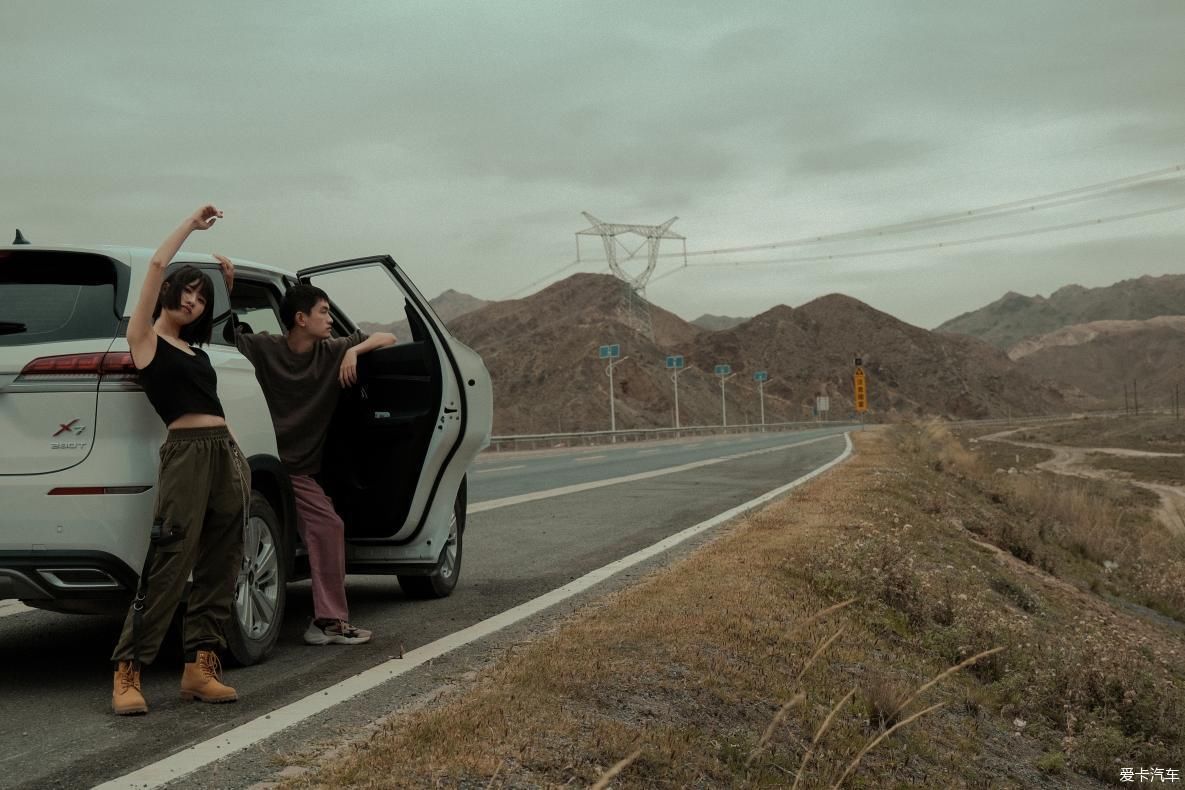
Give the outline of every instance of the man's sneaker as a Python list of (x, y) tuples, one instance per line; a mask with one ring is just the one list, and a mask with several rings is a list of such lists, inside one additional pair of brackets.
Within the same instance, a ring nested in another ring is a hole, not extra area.
[(352, 626), (344, 621), (330, 621), (320, 624), (315, 619), (304, 633), (304, 640), (307, 644), (314, 645), (340, 644), (347, 645), (354, 645), (366, 643), (370, 640), (372, 635), (370, 631)]

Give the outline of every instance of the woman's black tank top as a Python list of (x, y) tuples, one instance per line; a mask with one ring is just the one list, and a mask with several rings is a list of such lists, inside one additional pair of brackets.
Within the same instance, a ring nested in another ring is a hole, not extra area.
[(157, 344), (155, 356), (148, 366), (138, 370), (140, 382), (151, 404), (166, 425), (186, 414), (204, 414), (226, 417), (217, 395), (217, 375), (208, 357), (200, 348), (192, 347), (194, 355), (186, 354), (157, 334)]

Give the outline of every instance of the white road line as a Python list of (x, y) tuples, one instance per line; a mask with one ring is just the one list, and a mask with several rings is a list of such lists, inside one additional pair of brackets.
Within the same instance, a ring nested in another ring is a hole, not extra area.
[(637, 453), (638, 456), (643, 456), (655, 454), (662, 452), (662, 449), (651, 449), (647, 450), (642, 450)]
[(15, 615), (30, 611), (34, 611), (34, 609), (25, 605), (18, 601), (11, 600), (0, 601), (0, 617)]
[(247, 748), (285, 729), (458, 648), (494, 633), (582, 592), (622, 571), (651, 558), (699, 534), (759, 507), (839, 464), (850, 456), (852, 448), (850, 437), (844, 433), (845, 449), (836, 459), (791, 482), (672, 535), (650, 546), (591, 572), (544, 595), (409, 652), (401, 659), (393, 659), (168, 757), (98, 786), (94, 790), (151, 790), (186, 776), (218, 760)]
[(506, 471), (523, 468), (527, 465), (521, 464), (519, 465), (514, 465), (489, 469), (476, 470), (475, 474), (482, 474)]
[(603, 459), (607, 457), (606, 455), (595, 455), (591, 456), (583, 456), (572, 459), (574, 463), (578, 463), (583, 462)]
[(841, 434), (832, 434), (826, 436), (715, 458), (706, 459), (675, 466), (617, 477), (566, 486), (525, 494), (470, 503), (466, 511), (471, 514), (563, 495), (582, 492), (607, 486), (659, 477), (748, 457), (816, 443), (837, 438)]

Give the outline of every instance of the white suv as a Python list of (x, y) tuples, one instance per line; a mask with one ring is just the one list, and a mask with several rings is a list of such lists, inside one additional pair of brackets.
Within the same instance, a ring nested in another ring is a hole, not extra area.
[[(336, 333), (401, 324), (411, 336), (359, 358), (359, 383), (344, 392), (326, 444), (322, 481), (346, 524), (348, 573), (397, 574), (402, 588), (412, 597), (443, 597), (455, 588), (461, 567), (468, 466), (489, 441), (492, 415), (491, 381), (481, 358), (450, 335), (440, 318), (392, 259), (382, 256), (329, 264), (292, 274), (274, 267), (237, 260), (234, 292), (229, 297), (213, 257), (182, 252), (173, 264), (190, 263), (206, 270), (215, 284), (213, 341), (206, 349), (218, 374), (219, 395), (229, 424), (252, 467), (252, 496), (233, 624), (226, 635), (233, 658), (246, 665), (261, 659), (276, 642), (284, 610), (286, 582), (307, 575), (307, 556), (298, 538), (290, 483), (278, 459), (273, 426), (252, 366), (233, 346), (231, 310), (244, 331), (280, 333), (279, 304), (284, 291), (299, 281), (315, 283), (331, 296)], [(151, 250), (108, 247), (78, 247), (0, 246), (0, 599), (15, 598), (36, 607), (71, 613), (122, 612), (131, 598), (147, 548), (162, 425), (138, 385), (125, 337), (128, 310), (135, 304)]]

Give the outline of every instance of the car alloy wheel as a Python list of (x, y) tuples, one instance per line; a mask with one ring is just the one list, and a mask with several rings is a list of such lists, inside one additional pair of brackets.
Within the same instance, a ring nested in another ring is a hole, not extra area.
[(241, 665), (254, 664), (263, 658), (276, 642), (282, 624), (286, 593), (286, 570), (282, 527), (273, 507), (260, 492), (252, 492), (250, 513), (244, 528), (243, 557), (235, 589), (231, 621), (226, 630), (228, 648), (235, 662)]

